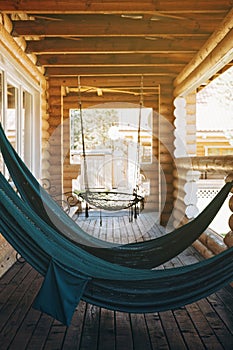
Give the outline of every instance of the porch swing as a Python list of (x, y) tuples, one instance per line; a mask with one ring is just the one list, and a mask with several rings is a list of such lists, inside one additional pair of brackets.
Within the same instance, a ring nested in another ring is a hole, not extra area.
[(143, 93), (142, 86), (143, 88), (143, 76), (141, 79), (141, 87), (139, 113), (139, 118), (137, 134), (137, 146), (135, 170), (135, 187), (131, 193), (122, 192), (118, 191), (101, 191), (89, 188), (88, 174), (86, 154), (85, 139), (82, 113), (81, 92), (80, 77), (78, 77), (79, 110), (81, 131), (82, 147), (83, 164), (84, 180), (84, 191), (80, 192), (74, 191), (81, 199), (85, 201), (86, 205), (85, 210), (85, 216), (88, 217), (89, 215), (89, 207), (100, 209), (100, 225), (102, 225), (102, 217), (101, 210), (112, 211), (118, 211), (126, 209), (129, 209), (129, 220), (132, 221), (134, 216), (136, 220), (138, 213), (137, 206), (140, 202), (143, 208), (144, 202), (144, 197), (138, 194), (140, 171), (139, 162), (140, 164), (140, 144), (141, 122), (143, 103), (142, 99)]

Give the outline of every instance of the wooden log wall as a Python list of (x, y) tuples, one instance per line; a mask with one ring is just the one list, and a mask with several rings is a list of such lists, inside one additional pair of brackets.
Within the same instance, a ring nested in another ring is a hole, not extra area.
[(188, 222), (188, 218), (185, 214), (186, 206), (184, 198), (185, 198), (186, 193), (185, 189), (185, 185), (187, 182), (187, 169), (174, 169), (173, 173), (174, 177), (173, 183), (174, 189), (173, 195), (174, 197), (174, 207), (171, 220), (172, 222), (172, 226), (176, 228)]
[[(17, 66), (21, 68), (25, 75), (31, 78), (35, 83), (37, 85), (41, 87), (42, 117), (46, 116), (47, 103), (46, 100), (46, 81), (43, 75), (44, 73), (43, 67), (38, 68), (35, 64), (37, 60), (36, 56), (32, 54), (25, 54), (26, 43), (23, 38), (14, 38), (10, 35), (13, 27), (12, 23), (9, 17), (5, 14), (0, 14), (0, 46), (4, 48), (12, 57), (12, 63), (13, 59), (17, 64)], [(16, 260), (16, 252), (0, 233), (0, 277), (9, 269)], [(46, 125), (42, 122), (42, 129), (43, 131)]]
[(195, 156), (196, 154), (196, 92), (193, 92), (186, 96), (186, 140), (187, 154), (190, 156)]
[[(178, 134), (178, 136), (184, 144), (179, 145), (179, 141), (176, 145), (182, 148), (175, 151), (175, 155), (178, 150), (181, 154), (185, 154), (189, 157), (196, 155), (196, 93), (194, 92), (186, 96), (185, 98), (183, 97), (185, 103), (184, 106), (185, 115), (183, 116), (182, 107), (178, 108), (177, 101), (174, 103), (177, 107), (174, 114), (176, 117), (175, 125), (179, 126), (182, 125), (182, 121), (184, 122), (183, 127), (182, 133)], [(186, 215), (186, 211), (188, 206), (195, 205), (195, 201), (186, 190), (188, 191), (187, 182), (189, 182), (188, 178), (191, 174), (187, 177), (188, 171), (192, 169), (191, 162), (187, 162), (187, 168), (183, 169), (174, 169), (173, 176), (174, 174), (173, 186), (174, 184), (174, 198), (175, 198), (173, 214), (173, 227), (177, 227), (181, 225), (186, 223), (188, 219)], [(196, 175), (192, 173), (193, 178), (191, 182), (195, 179)], [(176, 159), (174, 163), (177, 163)], [(180, 155), (176, 156), (179, 158)]]
[[(223, 148), (223, 149), (227, 147), (228, 148), (232, 148), (228, 140), (226, 140), (224, 136), (219, 132), (219, 136), (215, 135), (208, 135), (208, 134), (203, 138), (199, 136), (197, 139), (197, 156), (206, 156), (206, 147), (212, 148), (216, 148), (216, 144), (219, 149)], [(204, 132), (203, 135), (204, 136)]]
[(47, 130), (48, 136), (46, 147), (46, 154), (49, 158), (47, 159), (48, 165), (48, 177), (52, 186), (56, 189), (56, 194), (62, 193), (63, 189), (63, 181), (62, 183), (63, 175), (63, 152), (62, 148), (63, 142), (62, 143), (63, 131), (63, 103), (61, 87), (59, 85), (52, 89), (50, 89), (50, 84), (52, 84), (52, 80), (49, 80), (48, 83), (48, 121), (49, 126)]
[(174, 160), (174, 117), (173, 113), (174, 109), (173, 100), (174, 100), (173, 93), (173, 83), (171, 78), (170, 83), (160, 85), (160, 111), (159, 134), (159, 154), (161, 177), (161, 202), (162, 206), (161, 223), (165, 227), (171, 217), (171, 214), (173, 210), (174, 195), (173, 176), (174, 178), (173, 172), (175, 167)]

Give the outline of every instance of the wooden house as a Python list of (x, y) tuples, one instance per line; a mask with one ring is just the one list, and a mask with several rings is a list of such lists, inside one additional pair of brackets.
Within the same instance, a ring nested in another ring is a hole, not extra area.
[[(70, 155), (70, 109), (79, 109), (81, 101), (82, 109), (118, 106), (122, 108), (138, 107), (142, 97), (144, 107), (152, 109), (152, 134), (150, 143), (145, 141), (144, 146), (151, 149), (151, 160), (141, 165), (142, 172), (150, 184), (150, 192), (146, 204), (148, 209), (159, 213), (159, 224), (169, 227), (177, 227), (196, 216), (195, 183), (204, 171), (224, 178), (233, 173), (233, 155), (197, 155), (196, 114), (196, 95), (198, 90), (233, 65), (233, 9), (231, 0), (185, 1), (159, 1), (153, 0), (133, 1), (66, 1), (54, 0), (28, 1), (0, 0), (0, 120), (7, 135), (24, 161), (39, 180), (47, 179), (58, 194), (72, 191), (72, 181), (82, 173), (81, 163), (72, 162)], [(233, 215), (229, 218), (229, 234), (225, 243), (214, 233), (207, 230), (193, 246), (207, 258), (232, 245)], [(0, 270), (2, 276), (15, 261), (15, 252), (1, 236), (0, 253)], [(139, 336), (135, 334), (134, 349), (153, 349), (152, 340), (144, 348)], [(17, 348), (16, 342), (8, 339), (6, 348)], [(221, 338), (218, 348), (231, 349)], [(141, 322), (145, 326), (143, 319), (132, 319), (132, 323)], [(230, 305), (231, 319), (229, 323), (233, 326), (232, 304)], [(232, 334), (228, 331), (231, 346), (233, 342)], [(46, 349), (54, 348), (48, 341)], [(182, 341), (179, 349), (187, 348)], [(207, 348), (202, 337), (202, 348)], [(109, 344), (104, 349), (114, 349)], [(132, 348), (131, 344), (120, 349)], [(55, 323), (54, 334), (59, 327)], [(6, 172), (2, 162), (1, 171)], [(191, 335), (186, 344), (191, 344)], [(147, 328), (152, 325), (148, 319)], [(68, 342), (64, 349), (70, 349)], [(128, 325), (126, 318), (121, 321)], [(232, 293), (229, 297), (232, 303)]]
[[(228, 86), (231, 86), (233, 72), (232, 68), (223, 73), (216, 79), (215, 79), (203, 89), (200, 90), (197, 95), (197, 111), (196, 115), (197, 119), (196, 125), (197, 129), (197, 155), (200, 156), (227, 155), (231, 155), (233, 152), (233, 137), (232, 132), (233, 126), (232, 109), (231, 88), (228, 90)], [(222, 95), (224, 87), (228, 92), (223, 97)]]

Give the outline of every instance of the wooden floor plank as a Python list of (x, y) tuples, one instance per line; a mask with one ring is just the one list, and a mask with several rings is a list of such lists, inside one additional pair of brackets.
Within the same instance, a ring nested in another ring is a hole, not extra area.
[[(35, 279), (38, 274), (35, 270), (31, 270), (18, 287), (14, 293), (2, 309), (0, 315), (0, 325), (2, 325), (0, 336), (0, 348), (8, 347), (16, 335), (17, 331), (21, 324), (33, 301), (36, 295), (41, 284), (41, 279)], [(6, 324), (3, 319), (7, 320)], [(31, 282), (34, 281), (34, 283)]]
[(37, 326), (32, 335), (26, 349), (29, 350), (43, 350), (46, 343), (50, 329), (53, 323), (53, 318), (45, 314), (42, 314), (37, 324)]
[(145, 317), (144, 314), (131, 314), (130, 316), (131, 320), (132, 330), (134, 349), (135, 350), (140, 350), (144, 348), (150, 350), (151, 348), (150, 337), (149, 337), (147, 325), (145, 321)]
[[(233, 338), (233, 314), (229, 312), (229, 310), (218, 296), (216, 293), (211, 295), (207, 298), (207, 299), (224, 324), (228, 329), (231, 334), (229, 334), (229, 340), (231, 339), (232, 342)], [(233, 342), (232, 344), (232, 349), (233, 347)]]
[(222, 350), (223, 348), (220, 342), (210, 326), (201, 310), (196, 302), (186, 306), (186, 309), (196, 328), (204, 344), (207, 349), (218, 350)]
[(100, 312), (100, 308), (93, 305), (88, 304), (87, 307), (84, 322), (81, 341), (80, 346), (80, 350), (91, 350), (89, 349), (97, 350), (98, 346), (99, 326)]
[(184, 340), (177, 324), (174, 316), (172, 312), (173, 311), (164, 311), (166, 312), (161, 312), (160, 315), (161, 323), (165, 333), (167, 341), (169, 345), (169, 348), (175, 350), (187, 350)]
[(66, 327), (59, 322), (55, 320), (52, 325), (45, 344), (44, 349), (45, 350), (52, 350), (61, 349), (63, 344), (64, 336), (65, 338)]
[[(18, 265), (17, 263), (13, 266), (14, 274), (7, 273), (2, 280), (7, 282), (3, 283), (5, 284), (2, 283), (2, 287), (0, 301), (0, 312), (2, 308), (5, 304), (6, 304), (8, 300), (14, 292), (18, 287), (21, 282), (27, 275), (32, 269), (30, 265), (26, 264), (22, 264)], [(15, 267), (16, 269), (17, 267), (18, 271), (18, 272), (15, 271)], [(10, 274), (10, 279), (9, 280), (9, 276)]]
[[(16, 306), (17, 306), (17, 302), (21, 301), (21, 300), (28, 289), (33, 280), (37, 273), (29, 266), (28, 266), (27, 273), (22, 280), (18, 280), (18, 284), (13, 284), (14, 289), (11, 284), (9, 284), (9, 297), (6, 301), (5, 303), (1, 301), (2, 306), (0, 314), (0, 332), (2, 331), (5, 325), (4, 321), (7, 321), (11, 316), (14, 311)], [(0, 295), (2, 296), (3, 294), (3, 300), (5, 300), (6, 296), (6, 292)], [(13, 290), (12, 294), (11, 290), (12, 288)]]
[(100, 322), (99, 333), (98, 346), (98, 350), (115, 349), (116, 346), (115, 341), (115, 318), (114, 311), (108, 310), (102, 308), (100, 312)]
[(26, 315), (20, 327), (19, 327), (15, 336), (9, 347), (9, 350), (27, 349), (27, 347), (32, 336), (32, 335), (36, 328), (41, 315), (42, 314), (38, 311), (32, 308), (30, 308), (28, 313)]
[(79, 349), (81, 337), (84, 321), (85, 314), (87, 305), (85, 302), (81, 301), (80, 302), (73, 316), (71, 324), (67, 329), (66, 332), (65, 337), (62, 348), (63, 350), (72, 349)]
[(129, 314), (127, 313), (116, 312), (115, 314), (115, 318), (116, 328), (115, 326), (116, 332), (116, 350), (123, 350), (121, 349), (133, 350), (133, 343), (131, 327), (130, 318)]
[(150, 342), (153, 350), (157, 350), (157, 349), (161, 350), (165, 350), (169, 349), (169, 347), (161, 322), (159, 315), (159, 313), (154, 313), (152, 314), (145, 314), (145, 318), (150, 338)]
[(9, 270), (5, 272), (5, 273), (0, 280), (0, 292), (5, 288), (3, 287), (7, 286), (16, 275), (19, 274), (20, 268), (24, 268), (25, 265), (22, 263), (16, 262)]
[[(232, 286), (229, 285), (222, 289), (216, 292), (216, 294), (218, 297), (224, 304), (227, 310), (229, 308), (230, 314), (233, 313), (233, 301)], [(233, 329), (232, 330), (233, 332)]]
[(179, 330), (181, 331), (182, 335), (188, 349), (191, 350), (195, 350), (197, 349), (202, 350), (206, 349), (200, 337), (189, 316), (185, 307), (183, 307), (176, 310), (175, 309), (173, 313), (179, 326)]
[(213, 330), (222, 345), (224, 349), (232, 349), (233, 347), (233, 339), (232, 334), (218, 315), (215, 311), (211, 304), (209, 303), (207, 299), (201, 299), (198, 303), (208, 322), (210, 326)]

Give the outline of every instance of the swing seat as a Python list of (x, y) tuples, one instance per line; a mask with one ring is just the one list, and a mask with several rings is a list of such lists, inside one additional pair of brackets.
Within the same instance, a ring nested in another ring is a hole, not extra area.
[(132, 194), (122, 192), (110, 191), (85, 191), (87, 192), (80, 193), (76, 193), (78, 196), (84, 200), (90, 205), (100, 209), (111, 211), (116, 211), (118, 210), (127, 209), (139, 203), (144, 201), (144, 198), (136, 193), (136, 192)]

